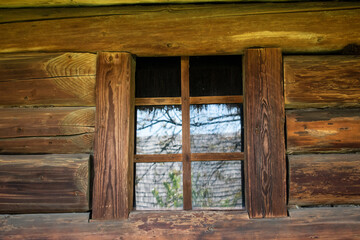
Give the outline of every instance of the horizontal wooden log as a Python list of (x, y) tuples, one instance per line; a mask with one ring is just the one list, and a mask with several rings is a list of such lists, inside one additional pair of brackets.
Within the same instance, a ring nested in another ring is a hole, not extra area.
[[(43, 10), (34, 17), (26, 17), (35, 20), (16, 21), (16, 17), (8, 16), (9, 20), (0, 25), (0, 32), (5, 32), (0, 37), (0, 52), (57, 51), (126, 51), (141, 56), (172, 56), (242, 54), (244, 49), (255, 46), (272, 47), (280, 47), (284, 53), (337, 51), (349, 44), (360, 44), (360, 33), (354, 29), (360, 29), (360, 4), (355, 2), (349, 3), (305, 3), (251, 4), (246, 6), (242, 4), (196, 5), (134, 6), (131, 11), (128, 6), (125, 11), (111, 14), (93, 10), (91, 14), (86, 15), (81, 9), (71, 10), (63, 9), (61, 14), (53, 12), (56, 16), (47, 20), (40, 16), (46, 15), (47, 10)], [(72, 11), (66, 16), (66, 11)]]
[(3, 106), (95, 106), (95, 70), (96, 54), (78, 53), (50, 54), (37, 53), (35, 54), (4, 54), (0, 55), (0, 107)]
[(91, 107), (85, 108), (78, 107), (78, 108), (69, 107), (67, 108), (6, 108), (0, 109), (0, 139), (8, 138), (31, 137), (67, 136), (88, 133), (94, 133), (95, 119), (95, 108)]
[(35, 137), (13, 138), (0, 139), (0, 154), (26, 154), (55, 153), (59, 154), (80, 153), (90, 153), (93, 151), (94, 133), (85, 133), (85, 134), (66, 136), (42, 137)]
[(96, 54), (86, 53), (22, 53), (18, 54), (0, 54), (0, 82), (14, 80), (38, 79), (60, 77), (94, 76), (96, 72)]
[(81, 154), (75, 155), (0, 155), (0, 213), (29, 213), (52, 212), (74, 212), (89, 211), (89, 206), (88, 198), (89, 190), (89, 155)]
[(0, 110), (0, 153), (30, 154), (39, 153), (88, 153), (92, 151), (94, 138), (95, 112), (95, 108), (13, 108), (9, 109), (5, 108)]
[(360, 56), (328, 56), (290, 56), (284, 57), (285, 103), (286, 108), (299, 108), (336, 106), (340, 107), (349, 106), (360, 106)]
[(249, 220), (246, 212), (232, 211), (228, 212), (224, 211), (179, 211), (135, 212), (131, 213), (129, 219), (125, 221), (94, 221), (88, 222), (89, 213), (72, 214), (39, 214), (17, 215), (0, 215), (0, 236), (4, 239), (93, 239), (109, 239), (120, 238), (137, 240), (152, 239), (239, 239), (356, 239), (360, 233), (359, 225), (360, 209), (355, 207), (339, 207), (337, 208), (318, 208), (294, 209), (289, 211), (290, 217), (278, 219)]
[(22, 80), (14, 81), (0, 82), (0, 107), (19, 106), (95, 106), (95, 76), (85, 76), (81, 77), (62, 77), (39, 79)]
[(291, 154), (293, 153), (326, 152), (355, 152), (360, 151), (360, 109), (340, 109), (318, 110), (311, 109), (313, 110), (295, 110), (286, 112), (287, 138), (287, 152)]
[[(85, 6), (102, 6), (127, 4), (159, 4), (180, 3), (201, 3), (205, 2), (206, 3), (213, 2), (217, 3), (230, 2), (253, 2), (253, 0), (74, 0), (49, 0), (51, 1), (35, 0), (30, 1), (22, 0), (13, 0), (9, 2), (0, 2), (0, 8), (17, 8), (28, 7), (26, 8), (35, 7), (62, 7)], [(259, 2), (271, 2), (274, 0), (256, 0)], [(278, 2), (283, 1), (288, 1), (286, 2), (294, 1), (298, 0), (277, 0)]]
[(360, 204), (360, 154), (317, 154), (315, 155), (297, 155), (289, 156), (289, 173), (290, 177), (289, 204), (302, 206), (309, 205), (343, 204)]

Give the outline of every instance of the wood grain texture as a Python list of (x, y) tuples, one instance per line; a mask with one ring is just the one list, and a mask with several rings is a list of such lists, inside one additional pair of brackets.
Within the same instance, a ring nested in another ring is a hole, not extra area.
[(167, 105), (181, 105), (181, 97), (159, 97), (155, 98), (135, 98), (135, 105), (138, 106), (148, 106)]
[[(40, 7), (61, 7), (94, 6), (100, 6), (117, 5), (142, 4), (167, 4), (171, 3), (175, 4), (180, 3), (206, 3), (213, 2), (217, 3), (232, 2), (253, 2), (253, 0), (100, 0), (49, 0), (51, 1), (35, 0), (30, 1), (22, 0), (13, 0), (9, 2), (0, 2), (0, 8), (21, 8), (25, 7), (29, 8)], [(272, 2), (272, 0), (257, 0), (260, 2)], [(295, 0), (276, 0), (279, 1), (297, 1)]]
[(7, 81), (37, 79), (60, 77), (94, 76), (96, 72), (96, 54), (88, 53), (21, 53), (17, 54), (0, 54), (0, 82)]
[(182, 158), (183, 180), (183, 210), (191, 210), (192, 208), (191, 171), (191, 156), (190, 133), (190, 101), (189, 78), (189, 57), (181, 57), (181, 100), (182, 122)]
[(86, 108), (78, 107), (69, 107), (67, 108), (6, 108), (0, 109), (0, 139), (7, 138), (32, 137), (47, 136), (68, 136), (89, 133), (94, 133), (95, 123), (95, 108), (91, 107)]
[(336, 208), (310, 208), (289, 210), (290, 217), (277, 219), (248, 219), (246, 211), (198, 211), (194, 212), (184, 211), (169, 211), (133, 212), (127, 221), (94, 221), (88, 222), (89, 213), (69, 214), (0, 215), (0, 237), (5, 240), (10, 239), (24, 239), (24, 237), (31, 239), (111, 239), (118, 238), (139, 240), (150, 239), (187, 239), (191, 240), (200, 239), (299, 239), (357, 239), (360, 234), (359, 225), (360, 209), (356, 207), (340, 207)]
[[(81, 7), (80, 12), (78, 8), (59, 8), (55, 7), (41, 8), (24, 8), (2, 9), (2, 13), (0, 16), (0, 23), (9, 23), (29, 21), (48, 20), (84, 17), (109, 16), (114, 15), (133, 15), (146, 13), (143, 6), (134, 6), (128, 5), (126, 6), (114, 6), (97, 8), (95, 7)], [(314, 2), (309, 2), (295, 3), (290, 4), (284, 3), (279, 3), (275, 4), (271, 3), (267, 3), (225, 4), (220, 5), (208, 4), (196, 5), (197, 11), (211, 11), (217, 14), (224, 13), (224, 9), (229, 8), (237, 8), (236, 11), (237, 16), (270, 14), (283, 13), (308, 12), (323, 11), (346, 10), (359, 8), (359, 4), (355, 2), (341, 2), (341, 3), (333, 1), (321, 2)], [(168, 12), (189, 9), (189, 5), (156, 5), (148, 6), (145, 7), (151, 12)], [(236, 2), (232, 0), (231, 2)]]
[(236, 152), (232, 153), (192, 153), (191, 156), (191, 161), (231, 161), (244, 160), (244, 153), (242, 152)]
[(133, 58), (129, 53), (107, 52), (98, 53), (96, 91), (97, 91), (96, 108), (96, 128), (94, 158), (94, 171), (95, 173), (94, 182), (92, 215), (93, 219), (122, 219), (127, 218), (133, 204), (133, 170), (134, 140), (135, 78), (135, 63)]
[[(244, 160), (244, 154), (241, 152), (237, 152), (233, 153), (191, 153), (190, 155), (191, 161), (231, 161)], [(182, 154), (151, 154), (147, 155), (135, 155), (134, 161), (137, 162), (182, 162)]]
[(233, 103), (242, 103), (243, 101), (243, 96), (203, 96), (199, 97), (190, 97), (190, 104), (214, 104)]
[(311, 109), (307, 110), (294, 110), (286, 112), (287, 140), (287, 153), (291, 154), (296, 153), (307, 153), (311, 152), (315, 153), (338, 152), (356, 152), (360, 151), (360, 109), (330, 109), (322, 110)]
[(136, 154), (134, 157), (134, 162), (137, 163), (144, 162), (142, 163), (153, 162), (182, 162), (182, 154), (141, 154)]
[(26, 53), (22, 54), (0, 54), (0, 107), (13, 106), (95, 106), (95, 62), (96, 55), (87, 53), (61, 53), (55, 54), (35, 53), (33, 54)]
[(330, 107), (360, 106), (360, 56), (328, 56), (284, 56), (285, 104), (286, 108)]
[(94, 137), (95, 115), (95, 108), (8, 108), (0, 109), (0, 153), (14, 153), (18, 154), (41, 153), (88, 153), (92, 151)]
[(0, 155), (0, 213), (31, 213), (54, 212), (81, 212), (89, 210), (89, 203), (88, 199), (89, 189), (89, 155), (84, 154), (64, 155), (54, 155)]
[(244, 115), (245, 133), (245, 176), (247, 199), (247, 209), (251, 218), (277, 217), (286, 216), (286, 167), (285, 154), (284, 131), (284, 105), (283, 98), (282, 55), (280, 49), (272, 48), (265, 48), (263, 49), (250, 49), (245, 52), (244, 61), (245, 117)]
[(290, 185), (289, 200), (289, 205), (297, 205), (301, 206), (312, 205), (341, 204), (360, 204), (360, 154), (312, 154), (308, 155), (299, 155), (289, 156)]
[(39, 137), (30, 137), (12, 138), (8, 138), (0, 139), (0, 154), (33, 154), (54, 153), (59, 154), (82, 153), (91, 153), (93, 148), (94, 137), (94, 133), (84, 133), (84, 134), (65, 136)]
[(0, 52), (59, 51), (123, 51), (130, 52), (139, 56), (177, 56), (243, 54), (244, 49), (255, 46), (274, 47), (280, 47), (285, 53), (312, 52), (324, 52), (340, 50), (349, 44), (360, 44), (360, 33), (354, 29), (360, 29), (360, 3), (351, 3), (351, 7), (346, 3), (331, 3), (328, 8), (323, 2), (314, 6), (308, 3), (282, 3), (266, 5), (260, 4), (250, 5), (245, 10), (243, 4), (197, 5), (134, 6), (132, 11), (127, 8), (125, 12), (108, 15), (97, 12), (85, 17), (80, 8), (77, 12), (79, 17), (73, 16), (17, 22), (4, 23), (0, 25), (0, 32), (7, 33), (0, 36)]

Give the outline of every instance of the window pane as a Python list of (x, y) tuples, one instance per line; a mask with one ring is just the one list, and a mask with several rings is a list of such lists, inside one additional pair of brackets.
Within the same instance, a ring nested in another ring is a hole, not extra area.
[(136, 163), (135, 192), (135, 206), (137, 210), (142, 209), (182, 209), (183, 203), (182, 178), (182, 163), (178, 162), (169, 162), (167, 163)]
[(146, 107), (137, 107), (136, 112), (137, 117), (136, 136), (136, 154), (170, 154), (181, 153), (182, 143), (182, 125), (181, 106), (161, 106), (151, 107)]
[(136, 60), (135, 89), (135, 96), (139, 98), (148, 97), (181, 97), (181, 74), (180, 57), (160, 57), (154, 58), (150, 57), (140, 58), (138, 57)]
[(192, 202), (193, 208), (243, 208), (242, 185), (242, 180), (241, 161), (211, 161), (207, 162), (192, 162)]
[(202, 57), (190, 57), (190, 67), (189, 72), (190, 76), (190, 96), (213, 96), (236, 95), (242, 95), (242, 56), (204, 56)]
[(242, 109), (241, 104), (210, 104), (206, 105), (190, 105), (190, 118), (191, 148), (191, 152), (196, 153), (219, 152), (241, 152), (242, 148), (242, 142), (241, 129), (242, 123), (241, 115)]

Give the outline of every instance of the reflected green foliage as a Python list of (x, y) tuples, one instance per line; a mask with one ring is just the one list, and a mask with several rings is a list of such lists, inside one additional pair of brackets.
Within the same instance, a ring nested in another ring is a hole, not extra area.
[(181, 207), (183, 204), (183, 195), (181, 192), (181, 173), (180, 171), (172, 170), (168, 175), (171, 181), (172, 182), (164, 182), (163, 185), (164, 186), (166, 190), (166, 194), (165, 198), (161, 196), (160, 196), (159, 192), (155, 187), (152, 191), (153, 196), (157, 199), (156, 200), (157, 204), (161, 207), (168, 208), (177, 207)]

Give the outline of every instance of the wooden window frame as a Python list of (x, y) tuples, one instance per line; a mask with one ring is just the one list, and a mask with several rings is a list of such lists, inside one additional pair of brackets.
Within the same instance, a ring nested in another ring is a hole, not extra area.
[(190, 144), (190, 105), (195, 104), (223, 104), (236, 103), (243, 104), (243, 95), (225, 96), (212, 96), (190, 97), (189, 74), (189, 57), (181, 57), (181, 97), (144, 98), (135, 98), (135, 106), (173, 105), (180, 105), (182, 109), (182, 154), (135, 154), (134, 159), (134, 163), (165, 162), (182, 162), (183, 166), (183, 197), (184, 201), (183, 210), (192, 210), (191, 177), (191, 162), (200, 161), (244, 161), (244, 152), (222, 153), (191, 153)]
[[(126, 219), (132, 209), (133, 189), (133, 171), (134, 163), (141, 162), (183, 162), (184, 210), (191, 210), (191, 161), (238, 160), (244, 160), (245, 169), (245, 204), (250, 218), (282, 217), (287, 216), (286, 201), (286, 171), (284, 133), (284, 108), (282, 62), (281, 50), (276, 48), (247, 49), (243, 58), (243, 82), (244, 96), (203, 97), (189, 97), (189, 57), (181, 57), (181, 98), (141, 98), (135, 99), (134, 81), (135, 63), (130, 53), (99, 53), (97, 65), (96, 90), (97, 94), (96, 127), (94, 158), (94, 168), (95, 176), (94, 181), (92, 219)], [(244, 152), (238, 153), (190, 153), (190, 104), (208, 104), (210, 103), (243, 103), (244, 115), (243, 122), (245, 131), (244, 146)], [(154, 105), (182, 105), (182, 154), (150, 155), (134, 155), (134, 117), (135, 105), (139, 106)]]

